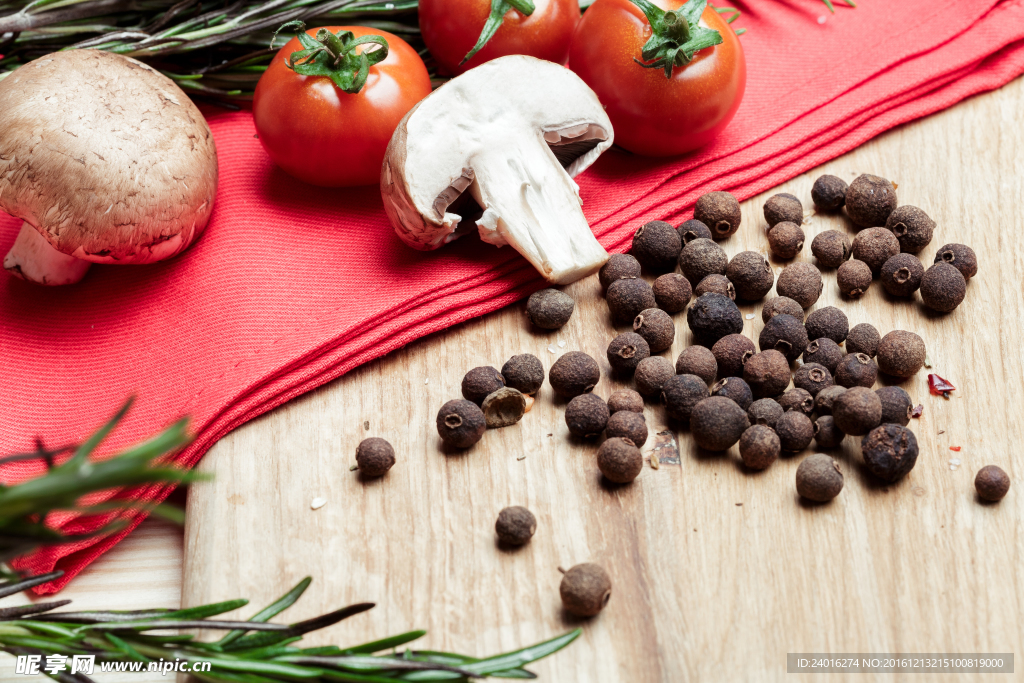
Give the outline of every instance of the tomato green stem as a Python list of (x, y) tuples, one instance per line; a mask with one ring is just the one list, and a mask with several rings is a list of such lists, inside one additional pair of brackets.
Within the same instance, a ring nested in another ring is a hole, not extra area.
[(647, 0), (629, 0), (642, 11), (648, 20), (652, 29), (652, 36), (643, 47), (641, 54), (642, 60), (633, 58), (643, 68), (664, 68), (666, 78), (671, 78), (673, 70), (676, 66), (684, 66), (691, 61), (695, 53), (723, 42), (721, 34), (717, 31), (700, 26), (699, 22), (701, 15), (707, 4), (707, 0), (691, 0), (676, 10), (664, 11)]
[[(335, 35), (325, 28), (320, 28), (314, 37), (307, 35), (303, 21), (294, 21), (281, 26), (277, 32), (294, 32), (304, 49), (293, 52), (286, 58), (286, 66), (297, 74), (305, 76), (323, 76), (331, 79), (337, 87), (347, 93), (356, 94), (361, 90), (367, 80), (369, 68), (387, 58), (390, 49), (386, 40), (382, 35), (364, 35), (357, 38), (351, 31), (340, 31)], [(368, 49), (360, 52), (356, 50), (358, 45), (376, 44), (377, 49)]]
[(464, 64), (472, 58), (479, 50), (483, 48), (499, 29), (503, 22), (505, 16), (512, 8), (529, 17), (536, 10), (532, 0), (491, 0), (491, 10), (476, 44), (464, 58), (460, 64)]

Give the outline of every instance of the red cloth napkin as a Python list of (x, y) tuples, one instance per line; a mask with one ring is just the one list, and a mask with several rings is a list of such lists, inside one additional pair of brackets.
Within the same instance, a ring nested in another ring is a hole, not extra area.
[[(300, 184), (272, 166), (256, 140), (250, 113), (216, 111), (209, 118), (220, 155), (220, 188), (211, 224), (196, 245), (173, 261), (147, 266), (95, 266), (80, 285), (48, 290), (0, 274), (0, 453), (30, 450), (37, 435), (53, 446), (82, 440), (132, 394), (139, 396), (135, 408), (105, 446), (104, 454), (146, 437), (182, 415), (192, 415), (196, 440), (177, 459), (190, 467), (222, 436), (250, 419), (420, 337), (512, 303), (543, 285), (533, 269), (510, 248), (499, 250), (468, 237), (430, 254), (412, 251), (398, 240), (385, 217), (376, 187), (325, 191)], [(974, 94), (999, 87), (1024, 72), (1024, 0), (903, 0), (897, 3), (863, 0), (855, 10), (840, 6), (833, 16), (816, 0), (783, 3), (740, 3), (749, 72), (746, 97), (731, 127), (708, 148), (687, 157), (655, 161), (612, 150), (578, 180), (586, 214), (601, 242), (610, 249), (622, 249), (639, 223), (656, 218), (682, 219), (702, 191), (727, 189), (744, 199), (843, 153), (887, 129), (941, 109)], [(20, 562), (20, 568), (35, 572), (63, 568), (65, 577), (36, 590), (54, 592), (128, 533), (142, 518), (137, 514), (125, 530), (112, 537), (46, 550)], [(38, 463), (16, 463), (0, 469), (0, 479), (7, 484), (40, 473)], [(102, 520), (67, 515), (55, 520), (68, 533), (93, 531)], [(21, 221), (0, 218), (0, 254), (12, 245)], [(120, 493), (139, 500), (160, 500), (170, 492), (165, 486)]]

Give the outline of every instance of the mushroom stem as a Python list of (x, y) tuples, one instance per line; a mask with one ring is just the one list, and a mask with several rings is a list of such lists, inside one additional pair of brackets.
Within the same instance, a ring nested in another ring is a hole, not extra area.
[(497, 246), (509, 244), (530, 261), (547, 280), (556, 284), (569, 284), (595, 271), (610, 257), (594, 236), (583, 214), (577, 185), (559, 163), (540, 135), (536, 139), (527, 141), (512, 153), (501, 146), (490, 148), (475, 156), (472, 162), (476, 178), (470, 187), (470, 192), (485, 212), (477, 222), (482, 240)]
[(3, 267), (14, 276), (39, 284), (55, 286), (77, 283), (83, 278), (91, 263), (62, 253), (53, 248), (35, 228), (26, 222), (22, 226), (13, 246), (4, 258)]

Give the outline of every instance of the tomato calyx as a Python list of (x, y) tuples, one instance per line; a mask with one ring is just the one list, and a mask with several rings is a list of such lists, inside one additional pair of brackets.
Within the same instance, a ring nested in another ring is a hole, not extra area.
[[(305, 33), (305, 24), (297, 20), (283, 25), (274, 33), (294, 31), (304, 49), (293, 52), (285, 59), (286, 66), (297, 74), (305, 76), (324, 76), (330, 78), (337, 87), (347, 93), (357, 94), (366, 83), (369, 68), (387, 58), (389, 51), (387, 40), (381, 35), (364, 35), (357, 38), (351, 31), (339, 31), (336, 35), (324, 27), (319, 29), (314, 37)], [(355, 47), (374, 43), (378, 48), (357, 52)]]
[(535, 10), (535, 6), (531, 0), (491, 0), (491, 10), (476, 44), (463, 59), (460, 65), (464, 64), (472, 58), (494, 35), (502, 25), (505, 15), (513, 9), (526, 16), (532, 15)]
[(641, 54), (643, 61), (634, 58), (635, 62), (645, 68), (664, 68), (666, 78), (671, 78), (674, 67), (688, 65), (696, 52), (723, 43), (723, 38), (718, 31), (702, 27), (698, 23), (707, 4), (707, 0), (691, 0), (674, 11), (665, 11), (646, 0), (628, 0), (642, 11), (648, 20), (652, 29), (652, 36), (642, 48)]

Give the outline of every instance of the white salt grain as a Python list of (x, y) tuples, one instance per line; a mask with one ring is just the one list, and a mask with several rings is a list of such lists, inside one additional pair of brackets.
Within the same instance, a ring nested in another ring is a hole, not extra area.
[(315, 497), (310, 504), (311, 509), (316, 510), (324, 506), (327, 502), (325, 498), (321, 497)]

